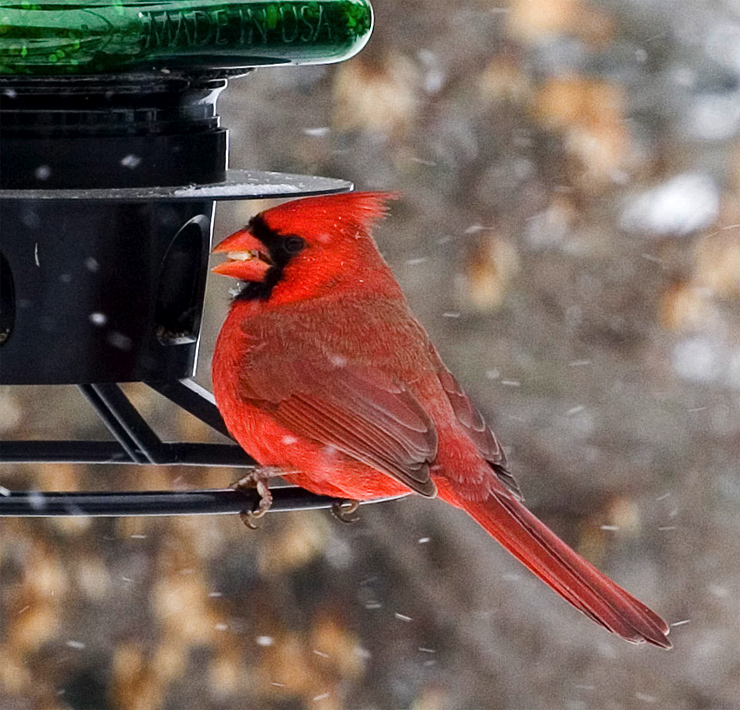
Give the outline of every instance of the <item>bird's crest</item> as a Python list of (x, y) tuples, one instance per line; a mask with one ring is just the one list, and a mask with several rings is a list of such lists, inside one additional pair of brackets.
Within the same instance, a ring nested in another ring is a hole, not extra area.
[(309, 239), (320, 239), (321, 235), (342, 233), (351, 236), (355, 234), (367, 234), (374, 223), (385, 216), (388, 210), (387, 201), (398, 198), (398, 194), (390, 192), (352, 192), (348, 193), (298, 199), (282, 204), (263, 213), (263, 217), (269, 228), (283, 235), (292, 233), (301, 235)]

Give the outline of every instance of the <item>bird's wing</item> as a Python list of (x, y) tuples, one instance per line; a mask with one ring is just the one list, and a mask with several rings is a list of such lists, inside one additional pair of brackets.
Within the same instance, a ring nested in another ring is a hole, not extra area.
[[(436, 495), (436, 487), (430, 476), (429, 467), (437, 453), (437, 434), (432, 420), (416, 398), (399, 380), (377, 368), (372, 368), (337, 351), (328, 355), (325, 340), (318, 342), (318, 335), (310, 327), (272, 323), (264, 325), (262, 334), (257, 334), (240, 371), (239, 397), (261, 408), (283, 426), (300, 437), (306, 437), (343, 453), (397, 479), (416, 492), (429, 497)], [(284, 329), (290, 339), (283, 339), (280, 332)]]
[(501, 445), (492, 429), (488, 426), (480, 412), (470, 399), (452, 374), (446, 368), (438, 357), (439, 368), (438, 377), (460, 425), (483, 457), (490, 465), (498, 478), (519, 500), (523, 499), (520, 489), (512, 474), (508, 471), (506, 457)]

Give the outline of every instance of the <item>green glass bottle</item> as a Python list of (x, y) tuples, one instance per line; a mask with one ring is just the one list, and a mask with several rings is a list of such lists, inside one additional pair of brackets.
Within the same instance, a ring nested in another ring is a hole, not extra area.
[(46, 75), (108, 73), (158, 67), (170, 68), (233, 69), (265, 65), (330, 63), (348, 58), (364, 47), (371, 33), (373, 21), (372, 10), (368, 0), (159, 0), (45, 0), (35, 2), (0, 0), (0, 75)]

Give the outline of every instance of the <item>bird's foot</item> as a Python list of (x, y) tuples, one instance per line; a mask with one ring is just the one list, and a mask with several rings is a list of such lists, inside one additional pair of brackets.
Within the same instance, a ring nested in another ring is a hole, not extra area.
[(239, 513), (241, 519), (245, 526), (253, 530), (259, 529), (262, 519), (272, 506), (273, 497), (269, 487), (269, 480), (284, 473), (281, 469), (274, 467), (257, 467), (231, 485), (235, 490), (248, 491), (256, 490), (260, 498), (255, 509), (250, 511), (243, 511)]
[(358, 500), (343, 499), (332, 504), (331, 511), (335, 518), (344, 523), (350, 524), (358, 521), (360, 517), (357, 513), (360, 504)]

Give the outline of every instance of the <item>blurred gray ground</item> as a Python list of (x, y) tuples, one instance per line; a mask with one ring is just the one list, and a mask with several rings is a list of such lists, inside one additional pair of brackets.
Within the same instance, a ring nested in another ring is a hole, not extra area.
[[(232, 517), (147, 520), (0, 521), (0, 707), (11, 709), (263, 708), (267, 710), (553, 710), (728, 710), (740, 707), (740, 89), (740, 6), (734, 1), (447, 0), (375, 0), (377, 27), (368, 49), (346, 64), (330, 67), (262, 70), (232, 83), (220, 102), (224, 124), (231, 129), (231, 166), (337, 176), (354, 180), (359, 189), (394, 189), (404, 194), (376, 236), (418, 315), (448, 363), (499, 432), (530, 507), (598, 566), (674, 623), (672, 652), (630, 646), (590, 623), (528, 574), (463, 515), (432, 501), (410, 500), (363, 509), (361, 523), (346, 527), (319, 513), (273, 516), (259, 533), (249, 533)], [(119, 488), (224, 485), (235, 477), (231, 471), (4, 467), (0, 484), (8, 488)], [(0, 431), (5, 438), (96, 433), (73, 391), (1, 388)], [(167, 436), (202, 440), (209, 433), (135, 387), (136, 402)], [(209, 356), (228, 302), (226, 281), (215, 277), (210, 285), (199, 380), (208, 385)], [(220, 206), (216, 235), (222, 237), (268, 203)]]

